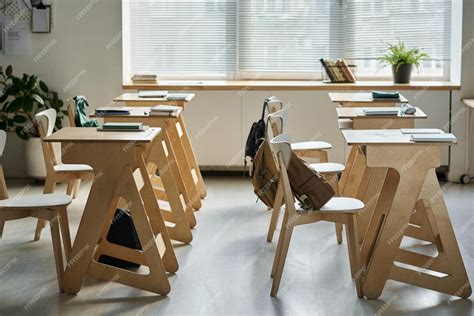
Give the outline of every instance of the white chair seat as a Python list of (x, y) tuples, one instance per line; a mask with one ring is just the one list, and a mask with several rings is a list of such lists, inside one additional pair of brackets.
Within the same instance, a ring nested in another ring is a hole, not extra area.
[(81, 172), (92, 171), (93, 169), (91, 166), (83, 164), (60, 164), (54, 166), (54, 170), (58, 172)]
[(43, 194), (41, 195), (31, 195), (19, 197), (9, 198), (11, 199), (0, 200), (0, 208), (43, 208), (61, 206), (70, 204), (72, 200), (70, 196), (63, 194)]
[(304, 141), (306, 142), (301, 142), (291, 143), (291, 149), (294, 150), (325, 150), (330, 149), (333, 147), (330, 143), (322, 141)]
[(345, 166), (341, 164), (337, 163), (314, 163), (309, 166), (314, 170), (320, 173), (334, 173), (341, 172), (345, 170)]
[[(333, 197), (322, 207), (318, 210), (314, 210), (310, 212), (333, 212), (350, 213), (354, 213), (363, 209), (364, 207), (364, 203), (357, 199), (344, 197)], [(302, 210), (297, 201), (295, 206), (299, 213), (306, 213), (307, 211)]]
[(352, 129), (353, 127), (353, 123), (351, 119), (339, 119), (338, 121), (339, 129)]

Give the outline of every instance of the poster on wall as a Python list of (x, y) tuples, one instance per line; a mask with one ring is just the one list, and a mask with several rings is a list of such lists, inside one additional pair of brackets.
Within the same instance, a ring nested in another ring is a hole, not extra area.
[(28, 21), (18, 21), (12, 25), (7, 25), (3, 30), (3, 50), (5, 55), (30, 55), (30, 27)]
[(0, 50), (3, 54), (4, 50), (4, 31), (11, 22), (13, 17), (5, 15), (0, 15)]

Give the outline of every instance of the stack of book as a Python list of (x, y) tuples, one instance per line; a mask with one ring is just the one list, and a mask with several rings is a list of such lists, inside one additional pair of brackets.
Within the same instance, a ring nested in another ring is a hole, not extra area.
[(132, 82), (135, 84), (156, 84), (158, 80), (158, 78), (156, 75), (140, 74), (134, 74), (132, 78)]
[(102, 131), (143, 131), (145, 130), (149, 127), (142, 124), (144, 123), (136, 123), (132, 122), (128, 123), (122, 122), (106, 122), (108, 123), (104, 123), (101, 127), (97, 128)]
[(163, 105), (159, 105), (151, 108), (149, 116), (166, 116), (177, 117), (181, 111), (181, 107), (175, 106)]
[(98, 116), (107, 116), (126, 115), (130, 115), (130, 109), (122, 107), (103, 107), (95, 110), (95, 115)]
[[(356, 78), (354, 74), (347, 63), (344, 59), (330, 60), (325, 59), (321, 58), (320, 61), (329, 79), (333, 83), (356, 83)], [(350, 67), (355, 67), (354, 65)]]

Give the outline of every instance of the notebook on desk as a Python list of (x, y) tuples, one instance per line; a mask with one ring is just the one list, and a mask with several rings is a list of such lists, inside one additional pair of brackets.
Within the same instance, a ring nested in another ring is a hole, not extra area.
[(398, 108), (366, 108), (363, 110), (363, 114), (367, 116), (376, 115), (383, 115), (398, 116), (400, 112), (400, 109)]
[(138, 93), (139, 98), (166, 98), (168, 94), (168, 91), (160, 90), (140, 90)]
[(167, 95), (167, 100), (170, 101), (189, 101), (192, 95), (187, 93), (171, 93)]
[(411, 136), (411, 140), (415, 142), (453, 142), (453, 143), (457, 141), (457, 137), (452, 134), (446, 133), (448, 134), (412, 134)]
[(444, 133), (441, 129), (431, 128), (402, 128), (401, 131), (402, 134), (442, 134)]
[(99, 131), (143, 131), (145, 130), (149, 127), (142, 124), (144, 123), (128, 122), (106, 122), (108, 123), (104, 123), (101, 127), (97, 127)]
[(114, 115), (112, 116), (119, 115), (130, 115), (130, 110), (126, 108), (115, 108), (109, 107), (107, 108), (99, 108), (95, 110), (95, 115), (97, 116), (101, 116)]
[(181, 107), (176, 106), (162, 105), (157, 105), (159, 106), (152, 107), (149, 114), (151, 116), (169, 116), (176, 117), (180, 114)]

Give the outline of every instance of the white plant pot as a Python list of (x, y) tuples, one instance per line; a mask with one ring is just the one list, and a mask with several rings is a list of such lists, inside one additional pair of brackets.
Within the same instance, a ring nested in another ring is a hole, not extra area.
[[(27, 176), (32, 178), (39, 179), (44, 179), (46, 176), (46, 170), (41, 141), (39, 137), (31, 137), (25, 141), (25, 154), (26, 172)], [(53, 147), (56, 154), (56, 157), (60, 162), (60, 158), (57, 154), (61, 151), (60, 143), (54, 143)]]
[(39, 179), (44, 179), (46, 176), (46, 171), (44, 158), (41, 143), (40, 137), (31, 137), (25, 141), (25, 153), (26, 173), (28, 177)]

